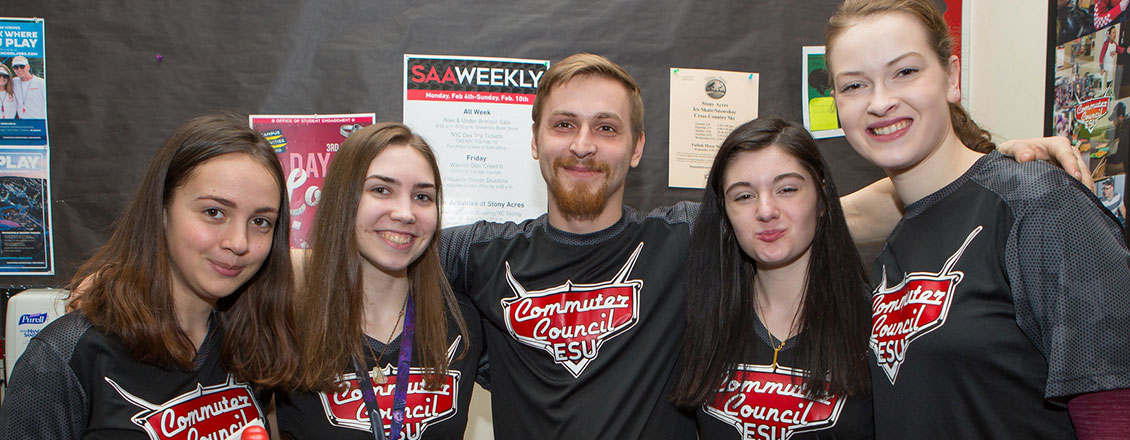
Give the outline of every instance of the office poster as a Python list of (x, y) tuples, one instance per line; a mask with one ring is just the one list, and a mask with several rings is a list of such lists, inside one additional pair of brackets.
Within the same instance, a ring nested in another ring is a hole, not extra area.
[(838, 119), (838, 115), (833, 94), (833, 86), (826, 63), (825, 48), (821, 46), (806, 46), (802, 47), (803, 78), (801, 83), (802, 91), (802, 100), (803, 124), (815, 138), (819, 139), (844, 135)]
[(404, 80), (403, 111), (404, 123), (426, 140), (436, 152), (444, 187), (443, 226), (451, 226), (470, 223), (478, 220), (515, 221), (538, 216), (546, 212), (546, 190), (538, 164), (531, 156), (532, 128), (531, 110), (540, 78), (548, 68), (549, 61), (541, 60), (407, 54), (404, 59)]
[(42, 19), (11, 18), (0, 18), (0, 146), (47, 146), (47, 111), (44, 45), (44, 23)]
[(53, 261), (48, 172), (48, 155), (46, 147), (19, 148), (0, 146), (0, 275), (53, 275)]
[(757, 117), (758, 111), (758, 85), (759, 77), (757, 73), (679, 68), (670, 68), (669, 187), (703, 188), (714, 157), (723, 141), (734, 128)]
[(1127, 10), (1118, 1), (1100, 0), (1052, 1), (1049, 5), (1048, 98), (1046, 102), (1046, 133), (1066, 137), (1080, 150), (1092, 171), (1099, 197), (1107, 204), (1118, 205), (1112, 211), (1117, 216), (1125, 210), (1121, 196), (1126, 190), (1124, 177), (1130, 157), (1130, 122), (1127, 107), (1130, 103), (1130, 75), (1126, 68), (1130, 63), (1130, 24), (1127, 20)]
[(355, 131), (375, 122), (375, 113), (359, 114), (311, 115), (253, 115), (249, 117), (251, 127), (265, 136), (276, 152), (284, 170), (290, 210), (290, 248), (295, 249), (305, 249), (309, 246), (307, 240), (314, 218), (314, 213), (321, 198), (321, 190), (330, 161), (344, 140)]

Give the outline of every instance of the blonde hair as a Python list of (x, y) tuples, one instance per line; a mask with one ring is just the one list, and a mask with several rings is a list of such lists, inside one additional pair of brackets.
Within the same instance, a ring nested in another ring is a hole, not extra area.
[(641, 88), (635, 80), (621, 67), (607, 58), (602, 56), (588, 53), (578, 53), (568, 57), (550, 67), (540, 81), (532, 110), (533, 127), (536, 132), (540, 125), (540, 117), (545, 101), (554, 88), (566, 83), (577, 76), (594, 76), (620, 81), (628, 91), (630, 103), (630, 124), (634, 140), (639, 140), (644, 132), (644, 111)]

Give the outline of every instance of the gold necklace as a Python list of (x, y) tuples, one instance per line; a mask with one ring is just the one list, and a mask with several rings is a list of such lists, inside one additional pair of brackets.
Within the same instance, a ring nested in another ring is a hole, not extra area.
[[(778, 356), (780, 351), (784, 346), (788, 340), (781, 340), (779, 344), (774, 348), (772, 367), (774, 372), (778, 369)], [(772, 341), (773, 337), (769, 332)]]
[[(380, 360), (384, 357), (388, 348), (393, 340), (396, 330), (404, 316), (406, 311), (408, 296), (406, 295), (403, 305), (396, 321), (379, 356), (374, 357), (376, 376), (375, 380), (380, 384), (384, 384), (387, 383), (387, 379), (383, 373), (383, 369), (379, 365)], [(368, 348), (371, 355), (375, 354), (370, 345), (366, 344), (367, 349)]]
[[(765, 314), (756, 294), (756, 286), (753, 290), (755, 304), (755, 308), (759, 315), (759, 319), (761, 319), (770, 340), (771, 345), (772, 347), (775, 339), (776, 339), (770, 330)], [(774, 351), (772, 364), (771, 367), (775, 373), (779, 366), (778, 360), (779, 354), (787, 342), (788, 337), (781, 339), (773, 349)]]

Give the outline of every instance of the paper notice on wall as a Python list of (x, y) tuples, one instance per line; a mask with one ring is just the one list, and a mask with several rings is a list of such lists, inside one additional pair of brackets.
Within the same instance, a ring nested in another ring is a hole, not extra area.
[(47, 113), (44, 26), (43, 19), (0, 17), (0, 73), (8, 77), (0, 77), (0, 146), (39, 146), (47, 144)]
[(802, 50), (803, 63), (802, 94), (803, 123), (813, 136), (818, 139), (845, 135), (839, 123), (837, 110), (832, 92), (833, 86), (826, 63), (825, 48), (821, 46), (804, 46)]
[(714, 157), (722, 142), (734, 128), (757, 117), (758, 107), (758, 73), (678, 68), (670, 68), (670, 77), (669, 187), (703, 188)]
[(34, 147), (0, 147), (0, 275), (53, 275), (52, 230), (50, 212), (48, 154), (46, 146)]
[(532, 125), (531, 110), (539, 81), (550, 63), (544, 60), (423, 55), (405, 55), (404, 107), (403, 112), (404, 123), (424, 138), (436, 152), (444, 187), (443, 226), (471, 223), (478, 220), (505, 221), (537, 217), (546, 211), (546, 190), (538, 164), (531, 156)]

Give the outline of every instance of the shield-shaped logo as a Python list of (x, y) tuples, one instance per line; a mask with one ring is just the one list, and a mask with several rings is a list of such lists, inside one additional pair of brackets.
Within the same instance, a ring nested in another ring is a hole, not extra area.
[(739, 364), (731, 376), (716, 393), (713, 401), (705, 404), (703, 408), (706, 413), (736, 428), (744, 440), (787, 440), (795, 434), (830, 428), (836, 424), (846, 400), (834, 394), (819, 400), (811, 400), (806, 397), (802, 382), (806, 374), (803, 370), (772, 366)]
[(226, 383), (205, 387), (198, 385), (196, 389), (161, 404), (152, 403), (130, 393), (108, 377), (104, 378), (119, 395), (132, 404), (145, 409), (131, 418), (132, 422), (144, 429), (152, 440), (185, 440), (205, 438), (226, 439), (238, 435), (248, 426), (264, 426), (264, 416), (247, 384), (239, 383), (229, 374)]
[(979, 225), (968, 236), (957, 252), (947, 259), (939, 273), (917, 272), (904, 275), (903, 282), (888, 288), (885, 267), (882, 280), (873, 293), (873, 326), (870, 339), (870, 347), (874, 352), (878, 364), (885, 372), (890, 382), (894, 384), (900, 367), (903, 363), (910, 343), (928, 333), (942, 326), (946, 321), (956, 287), (965, 275), (961, 272), (952, 270), (974, 238), (983, 228)]
[[(447, 375), (443, 377), (443, 383), (437, 390), (430, 390), (425, 387), (425, 369), (412, 367), (409, 373), (404, 422), (402, 430), (403, 438), (410, 440), (418, 440), (428, 427), (453, 417), (456, 413), (461, 372), (449, 369)], [(343, 390), (331, 393), (319, 393), (324, 412), (331, 425), (370, 432), (369, 416), (356, 374), (351, 373), (342, 376)], [(395, 388), (397, 381), (397, 368), (391, 365), (387, 365), (380, 370), (387, 380), (384, 384), (371, 381), (380, 411), (385, 438), (389, 438), (392, 421), (392, 412)], [(448, 363), (453, 359), (462, 337), (458, 335), (448, 349)], [(375, 370), (369, 374), (371, 378), (376, 377)]]
[(603, 343), (633, 327), (638, 320), (639, 295), (644, 281), (627, 279), (644, 245), (642, 241), (611, 281), (593, 284), (574, 284), (570, 279), (560, 286), (538, 291), (528, 291), (513, 277), (508, 261), (506, 265), (506, 278), (516, 296), (501, 300), (507, 328), (512, 337), (526, 345), (545, 350), (559, 364), (575, 377), (579, 377), (586, 367), (596, 358)]

